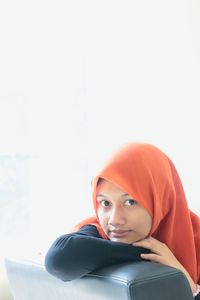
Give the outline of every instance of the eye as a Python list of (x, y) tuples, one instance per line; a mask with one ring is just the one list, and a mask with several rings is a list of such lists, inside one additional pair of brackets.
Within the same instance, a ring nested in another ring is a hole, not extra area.
[(132, 206), (138, 203), (136, 202), (138, 201), (131, 199), (127, 199), (126, 201), (125, 199), (125, 204), (128, 206)]
[(110, 202), (107, 200), (102, 200), (99, 202), (101, 206), (106, 207), (110, 206)]

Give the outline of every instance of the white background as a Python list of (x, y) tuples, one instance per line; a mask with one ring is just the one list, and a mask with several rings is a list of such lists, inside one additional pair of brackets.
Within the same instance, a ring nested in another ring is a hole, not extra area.
[[(13, 197), (14, 211), (10, 218), (5, 218), (1, 233), (1, 240), (5, 241), (6, 253), (14, 251), (11, 245), (24, 250), (28, 246), (38, 249), (46, 249), (51, 241), (68, 230), (81, 219), (92, 214), (90, 187), (91, 179), (107, 155), (116, 147), (127, 141), (141, 141), (155, 144), (168, 154), (174, 162), (182, 179), (189, 205), (196, 213), (200, 214), (200, 179), (199, 175), (200, 163), (200, 143), (199, 138), (200, 118), (198, 109), (200, 96), (200, 1), (189, 0), (145, 1), (83, 1), (37, 1), (9, 1), (2, 0), (0, 7), (0, 156), (8, 155), (7, 159), (14, 159), (18, 153), (26, 158), (20, 167), (11, 166), (6, 176), (11, 179), (15, 177), (24, 188), (22, 194), (16, 193), (16, 189), (6, 183)], [(3, 216), (11, 214), (11, 201), (6, 207), (6, 200), (1, 192), (0, 207)], [(6, 178), (1, 171), (2, 189)], [(16, 206), (16, 198), (22, 205)]]

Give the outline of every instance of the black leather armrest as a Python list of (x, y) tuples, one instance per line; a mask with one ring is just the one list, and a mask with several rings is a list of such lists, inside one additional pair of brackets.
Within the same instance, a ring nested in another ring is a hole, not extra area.
[[(184, 274), (180, 271), (174, 268), (171, 268), (160, 264), (149, 262), (139, 262), (129, 263), (130, 262), (108, 267), (94, 272), (91, 276), (96, 276), (103, 279), (103, 282), (107, 282), (104, 286), (104, 295), (102, 299), (117, 299), (150, 300), (192, 300), (193, 298), (189, 284)], [(95, 288), (96, 282), (94, 282), (94, 290)]]
[(191, 300), (193, 299), (190, 287), (186, 278), (182, 272), (173, 268), (150, 262), (141, 262), (125, 263), (107, 267), (96, 271), (82, 278), (68, 282), (64, 282), (48, 274), (42, 264), (29, 261), (25, 261), (8, 258), (5, 262), (9, 281), (15, 300), (92, 300), (127, 300), (125, 299), (134, 300)]

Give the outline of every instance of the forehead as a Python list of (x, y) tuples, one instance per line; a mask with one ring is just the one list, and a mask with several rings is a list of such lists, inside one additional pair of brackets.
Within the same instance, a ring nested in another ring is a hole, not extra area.
[(125, 194), (127, 195), (126, 191), (123, 190), (119, 187), (113, 183), (103, 179), (101, 179), (99, 183), (97, 185), (97, 190), (96, 188), (97, 195), (100, 193), (104, 193), (111, 194), (115, 193), (116, 194), (121, 194), (125, 195)]

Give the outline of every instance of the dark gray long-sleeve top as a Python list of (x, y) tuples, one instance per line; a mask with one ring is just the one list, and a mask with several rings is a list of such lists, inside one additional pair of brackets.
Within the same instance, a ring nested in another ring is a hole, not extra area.
[(56, 239), (48, 251), (45, 258), (45, 266), (47, 271), (54, 276), (64, 281), (70, 281), (74, 279), (79, 278), (95, 270), (96, 269), (110, 265), (127, 261), (138, 261), (142, 260), (140, 256), (141, 253), (149, 253), (149, 250), (131, 245), (102, 239), (94, 225), (86, 225), (77, 232), (63, 235)]

